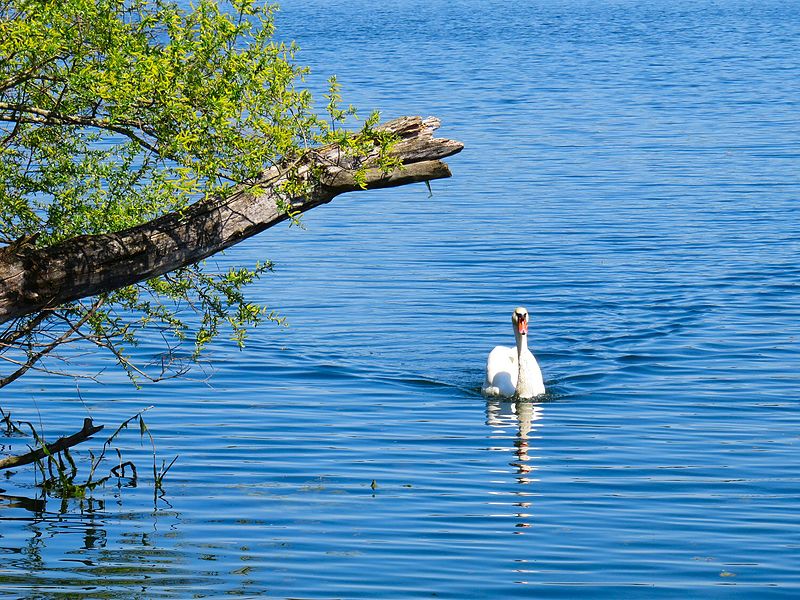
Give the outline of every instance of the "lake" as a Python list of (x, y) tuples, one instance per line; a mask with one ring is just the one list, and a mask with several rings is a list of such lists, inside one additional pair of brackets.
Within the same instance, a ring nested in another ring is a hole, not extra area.
[[(277, 268), (251, 289), (251, 297), (285, 314), (289, 327), (268, 324), (251, 332), (244, 352), (222, 339), (207, 350), (208, 364), (188, 377), (134, 389), (104, 356), (82, 357), (87, 374), (108, 365), (102, 384), (29, 374), (3, 391), (2, 406), (16, 417), (36, 420), (52, 438), (76, 430), (86, 415), (109, 428), (144, 408), (160, 461), (180, 456), (165, 479), (163, 497), (153, 498), (150, 442), (134, 427), (119, 438), (125, 455), (139, 463), (139, 486), (106, 484), (85, 501), (38, 500), (32, 471), (21, 470), (0, 484), (0, 591), (9, 598), (269, 597), (274, 598), (571, 598), (800, 597), (800, 210), (800, 59), (800, 4), (770, 0), (641, 2), (572, 0), (502, 3), (468, 0), (392, 2), (285, 0), (278, 18), (279, 35), (301, 44), (298, 61), (314, 68), (307, 85), (321, 94), (326, 76), (336, 72), (346, 101), (389, 118), (414, 113), (442, 118), (441, 135), (462, 141), (466, 150), (448, 160), (455, 177), (425, 185), (346, 195), (304, 216), (305, 229), (276, 227), (213, 259), (223, 268), (272, 258)], [(486, 401), (479, 393), (487, 353), (496, 344), (512, 345), (511, 311), (519, 304), (531, 311), (530, 344), (542, 367), (549, 393), (541, 402), (517, 403)], [(144, 356), (160, 348), (154, 339), (136, 350)], [(74, 453), (98, 452), (102, 436)], [(25, 450), (10, 437), (3, 448)]]

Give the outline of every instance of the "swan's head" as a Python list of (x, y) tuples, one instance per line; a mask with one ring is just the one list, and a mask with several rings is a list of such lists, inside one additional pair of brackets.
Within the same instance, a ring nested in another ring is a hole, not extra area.
[(512, 322), (516, 333), (520, 335), (526, 335), (528, 330), (528, 319), (529, 321), (528, 311), (523, 307), (517, 307), (512, 314)]

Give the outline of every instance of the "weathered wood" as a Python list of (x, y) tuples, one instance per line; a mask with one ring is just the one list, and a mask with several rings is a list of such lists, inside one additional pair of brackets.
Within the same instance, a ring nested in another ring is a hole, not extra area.
[[(23, 242), (0, 249), (0, 323), (68, 302), (109, 291), (163, 274), (206, 258), (287, 219), (288, 215), (281, 208), (277, 188), (287, 177), (285, 167), (268, 170), (254, 187), (242, 188), (226, 198), (198, 202), (182, 213), (171, 213), (139, 226), (111, 234), (77, 237), (47, 248), (34, 248), (32, 244)], [(384, 124), (382, 128), (396, 134), (401, 139), (392, 150), (404, 166), (388, 174), (374, 168), (367, 169), (366, 187), (373, 189), (450, 177), (449, 167), (439, 160), (458, 152), (464, 147), (460, 142), (432, 137), (440, 122), (436, 118), (404, 117)], [(312, 170), (321, 172), (320, 181), (309, 198), (291, 200), (292, 209), (302, 212), (328, 202), (341, 193), (360, 189), (352, 176), (356, 159), (346, 156), (336, 145), (316, 150), (295, 167), (301, 176), (309, 177)], [(376, 148), (370, 155), (357, 157), (359, 162), (368, 166), (378, 153)]]
[(54, 455), (64, 450), (72, 447), (86, 440), (103, 429), (104, 425), (94, 426), (91, 418), (86, 418), (81, 430), (67, 437), (62, 437), (51, 444), (46, 444), (44, 448), (39, 448), (25, 454), (17, 456), (13, 456), (0, 460), (0, 470), (12, 468), (29, 464), (43, 459), (49, 455)]

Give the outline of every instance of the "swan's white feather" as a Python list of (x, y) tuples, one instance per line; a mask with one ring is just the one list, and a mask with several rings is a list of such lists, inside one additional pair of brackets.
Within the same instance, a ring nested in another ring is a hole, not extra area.
[(489, 354), (486, 366), (486, 377), (482, 389), (482, 393), (488, 396), (497, 396), (510, 397), (514, 395), (518, 376), (517, 353), (516, 349), (497, 345)]

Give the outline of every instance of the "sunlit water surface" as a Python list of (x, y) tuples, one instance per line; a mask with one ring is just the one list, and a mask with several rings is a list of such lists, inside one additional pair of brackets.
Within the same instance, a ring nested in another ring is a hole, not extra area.
[[(30, 374), (3, 392), (2, 406), (20, 418), (38, 419), (53, 437), (76, 429), (87, 414), (110, 427), (146, 406), (160, 461), (180, 455), (154, 505), (147, 444), (140, 445), (138, 426), (119, 438), (140, 467), (139, 487), (118, 489), (110, 483), (85, 502), (38, 501), (32, 473), (23, 470), (0, 484), (0, 594), (12, 597), (398, 597), (797, 597), (800, 593), (800, 353), (800, 231), (798, 165), (800, 154), (800, 6), (776, 1), (491, 3), (467, 0), (378, 2), (285, 1), (278, 30), (304, 48), (297, 59), (315, 68), (307, 84), (322, 91), (325, 75), (337, 72), (347, 102), (391, 116), (436, 114), (444, 123), (442, 134), (466, 142), (465, 152), (451, 159), (453, 179), (420, 186), (346, 196), (305, 216), (306, 230), (277, 227), (215, 259), (223, 267), (271, 257), (277, 270), (253, 288), (253, 297), (288, 315), (290, 327), (265, 326), (253, 332), (243, 353), (223, 342), (208, 351), (214, 373), (134, 389), (111, 368), (99, 385), (69, 381)], [(542, 365), (550, 395), (536, 404), (487, 403), (479, 394), (485, 357), (492, 345), (513, 343), (509, 313), (521, 303), (532, 313), (531, 346)], [(84, 357), (88, 374), (103, 364), (101, 357)], [(6, 439), (6, 449), (25, 450), (18, 441)]]

